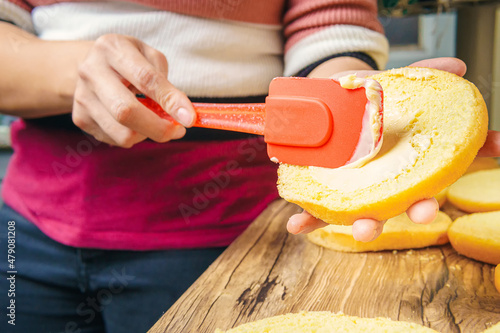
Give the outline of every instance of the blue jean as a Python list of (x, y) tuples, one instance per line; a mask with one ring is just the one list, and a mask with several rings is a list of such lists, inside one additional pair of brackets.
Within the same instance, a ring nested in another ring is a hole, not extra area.
[(73, 333), (102, 332), (146, 332), (175, 301), (222, 252), (223, 248), (187, 250), (169, 250), (140, 252), (132, 251), (104, 250), (76, 248), (63, 245), (47, 237), (35, 226), (6, 205), (0, 209), (0, 332), (69, 332)]

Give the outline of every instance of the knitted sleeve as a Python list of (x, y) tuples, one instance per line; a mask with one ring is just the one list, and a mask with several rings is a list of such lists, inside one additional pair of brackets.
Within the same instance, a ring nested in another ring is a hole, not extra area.
[(383, 69), (387, 61), (388, 55), (388, 43), (383, 33), (383, 29), (377, 17), (377, 0), (289, 0), (284, 19), (285, 55), (285, 75), (295, 75), (306, 70), (311, 70), (322, 62), (336, 56), (345, 55), (356, 57), (379, 69)]
[(30, 13), (32, 8), (26, 1), (22, 0), (0, 0), (0, 21), (3, 21), (11, 23), (29, 32), (34, 32), (33, 22), (32, 22)]
[[(388, 56), (388, 43), (383, 33), (383, 29), (377, 17), (377, 0), (284, 0), (272, 2), (265, 0), (238, 0), (229, 6), (227, 0), (181, 0), (160, 2), (152, 0), (127, 0), (125, 1), (154, 7), (161, 10), (176, 12), (187, 15), (217, 19), (227, 22), (243, 22), (238, 27), (249, 27), (253, 24), (262, 30), (278, 27), (282, 24), (285, 41), (284, 52), (284, 76), (306, 75), (318, 65), (327, 60), (339, 56), (348, 56), (355, 57), (364, 61), (374, 68), (384, 69)], [(33, 5), (42, 5), (57, 4), (59, 0), (0, 0), (0, 20), (10, 22), (30, 32), (35, 32), (30, 14)], [(80, 2), (83, 0), (67, 0), (67, 2)]]

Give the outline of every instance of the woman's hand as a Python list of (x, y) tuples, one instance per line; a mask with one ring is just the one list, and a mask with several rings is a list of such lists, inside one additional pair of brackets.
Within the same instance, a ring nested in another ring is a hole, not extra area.
[[(75, 91), (72, 117), (74, 124), (97, 139), (112, 145), (123, 147), (130, 147), (139, 142), (149, 138), (157, 142), (164, 142), (183, 137), (186, 131), (185, 127), (189, 127), (194, 123), (196, 115), (191, 103), (185, 94), (173, 86), (167, 79), (168, 65), (166, 58), (163, 54), (140, 41), (132, 37), (113, 34), (103, 36), (96, 40), (85, 59), (80, 65), (78, 71), (78, 78)], [(161, 118), (140, 103), (135, 96), (139, 91), (154, 100), (179, 123), (177, 124)]]
[[(435, 218), (439, 210), (439, 206), (435, 198), (432, 198), (416, 202), (406, 212), (408, 216), (413, 222), (423, 224), (431, 223)], [(324, 227), (328, 224), (316, 218), (305, 211), (292, 216), (289, 220), (287, 226), (288, 231), (293, 234), (307, 233), (319, 228)], [(379, 221), (372, 219), (361, 219), (354, 222), (353, 227), (353, 236), (356, 240), (367, 242), (376, 239), (382, 231), (385, 221)], [(418, 67), (429, 67), (444, 70), (462, 76), (466, 73), (466, 66), (464, 62), (455, 58), (437, 58), (424, 60), (415, 63), (409, 66)], [(500, 156), (500, 132), (489, 131), (486, 143), (480, 151), (478, 156)], [(337, 74), (335, 77), (340, 77), (347, 74), (356, 72), (359, 77), (369, 76), (378, 73), (375, 71), (350, 71)]]
[[(406, 212), (408, 216), (414, 223), (425, 224), (431, 223), (436, 218), (439, 207), (436, 198), (432, 198), (415, 202)], [(376, 239), (382, 232), (385, 221), (378, 221), (374, 219), (367, 218), (365, 219), (360, 219), (354, 222), (352, 228), (354, 240), (366, 242)], [(293, 215), (289, 220), (287, 225), (287, 229), (290, 233), (295, 234), (308, 233), (316, 229), (327, 226), (328, 224), (314, 217), (304, 210), (302, 213)]]

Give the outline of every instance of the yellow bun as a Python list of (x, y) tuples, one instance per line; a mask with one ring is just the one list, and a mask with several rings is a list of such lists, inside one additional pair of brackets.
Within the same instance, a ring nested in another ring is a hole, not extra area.
[(448, 200), (456, 207), (466, 212), (484, 212), (500, 210), (500, 168), (478, 171), (463, 176), (453, 184), (449, 188), (447, 195)]
[(387, 71), (371, 77), (380, 83), (384, 92), (384, 142), (378, 155), (362, 167), (347, 169), (331, 169), (281, 164), (278, 171), (278, 189), (281, 197), (300, 206), (316, 217), (328, 223), (350, 225), (359, 218), (370, 218), (385, 220), (403, 213), (412, 204), (419, 200), (432, 197), (459, 178), (472, 162), (479, 149), (484, 143), (487, 132), (487, 110), (483, 99), (476, 87), (465, 79), (444, 71), (422, 68), (404, 68)]
[(438, 216), (432, 223), (425, 225), (413, 223), (405, 213), (390, 219), (385, 223), (383, 231), (378, 238), (370, 242), (362, 242), (354, 240), (351, 226), (329, 225), (323, 228), (318, 229), (308, 234), (308, 239), (315, 244), (338, 251), (351, 252), (357, 252), (410, 249), (426, 247), (436, 245), (440, 245), (448, 243), (447, 231), (452, 222), (450, 218), (443, 212), (438, 212)]
[(453, 222), (448, 231), (448, 235), (450, 242), (455, 250), (462, 255), (484, 262), (496, 265), (500, 264), (500, 211), (495, 212), (477, 213), (463, 216), (458, 218)]
[(423, 333), (438, 332), (431, 329), (417, 324), (400, 321), (394, 321), (388, 318), (363, 318), (352, 316), (348, 316), (341, 313), (336, 314), (324, 311), (312, 312), (303, 311), (298, 313), (281, 315), (264, 319), (241, 325), (235, 328), (224, 331), (216, 329), (215, 333), (320, 333), (343, 332), (367, 332), (374, 333), (419, 332)]
[[(467, 174), (483, 170), (486, 170), (498, 168), (500, 167), (496, 158), (486, 157), (476, 157), (465, 173)], [(447, 195), (448, 197), (448, 192), (449, 186), (438, 193), (435, 197), (438, 202), (441, 208), (448, 200)]]
[(494, 282), (496, 288), (499, 293), (500, 293), (500, 264), (498, 264), (495, 269)]

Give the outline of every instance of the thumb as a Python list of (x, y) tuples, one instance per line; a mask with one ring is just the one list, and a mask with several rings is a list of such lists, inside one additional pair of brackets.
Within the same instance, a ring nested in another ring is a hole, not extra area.
[(195, 123), (196, 119), (196, 113), (192, 104), (188, 98), (184, 93), (170, 84), (163, 87), (156, 95), (156, 102), (170, 115), (177, 121), (181, 124), (186, 127), (191, 127)]
[(442, 57), (440, 58), (434, 58), (418, 61), (408, 66), (411, 67), (425, 67), (437, 69), (447, 71), (455, 74), (459, 76), (463, 76), (466, 72), (467, 68), (466, 64), (461, 60), (457, 58), (447, 57)]
[(151, 88), (151, 93), (150, 97), (165, 111), (184, 127), (191, 127), (194, 123), (196, 119), (196, 114), (191, 102), (185, 94), (174, 86), (168, 79), (168, 62), (164, 54), (142, 42), (136, 40), (139, 48), (144, 56), (157, 71), (154, 83)]

